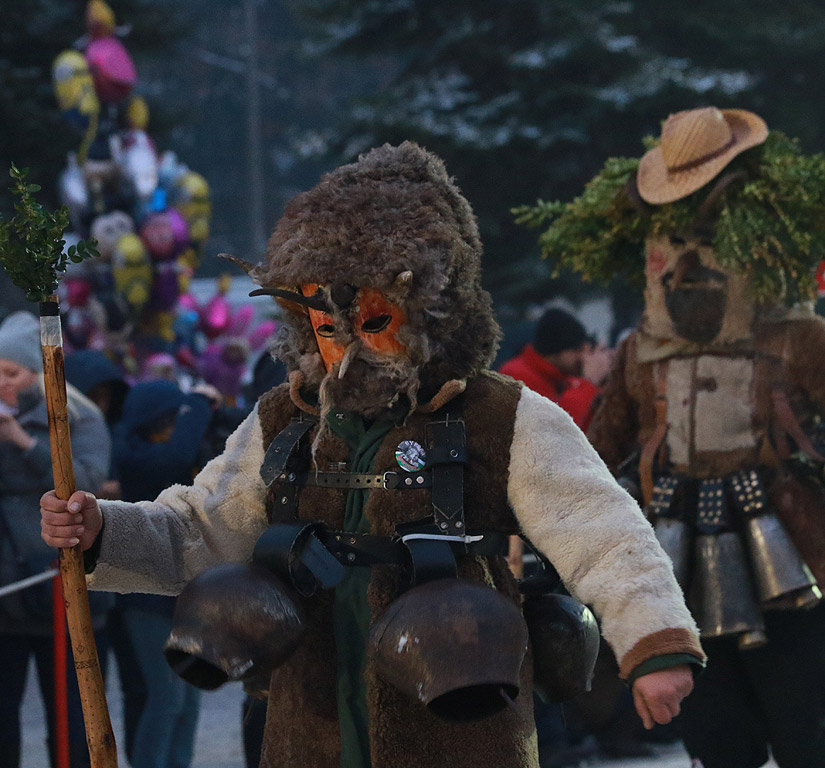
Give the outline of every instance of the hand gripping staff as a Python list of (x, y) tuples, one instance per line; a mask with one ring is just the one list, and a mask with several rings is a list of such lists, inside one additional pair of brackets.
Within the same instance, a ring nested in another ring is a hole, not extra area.
[[(58, 272), (64, 272), (68, 261), (78, 262), (97, 254), (92, 243), (82, 241), (64, 252), (63, 233), (68, 223), (68, 213), (65, 206), (51, 214), (35, 202), (32, 196), (40, 187), (25, 183), (25, 174), (12, 165), (11, 174), (17, 185), (11, 190), (20, 200), (15, 206), (16, 214), (9, 222), (0, 220), (0, 263), (12, 281), (23, 290), (29, 300), (39, 302), (41, 322), (41, 348), (44, 366), (44, 382), (48, 413), (52, 466), (56, 495), (65, 501), (76, 491), (69, 429), (61, 327), (57, 295)], [(59, 549), (59, 565), (68, 625), (83, 712), (92, 768), (117, 768), (117, 754), (93, 632), (82, 554), (78, 546)]]

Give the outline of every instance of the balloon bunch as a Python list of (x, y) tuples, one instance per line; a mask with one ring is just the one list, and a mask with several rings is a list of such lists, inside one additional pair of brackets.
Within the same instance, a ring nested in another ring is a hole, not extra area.
[(235, 403), (241, 392), (243, 377), (252, 355), (265, 347), (267, 340), (275, 330), (275, 321), (265, 320), (253, 325), (254, 311), (248, 304), (233, 310), (226, 297), (229, 286), (229, 275), (224, 275), (219, 279), (217, 292), (204, 305), (199, 305), (191, 294), (184, 294), (181, 298), (176, 330), (180, 339), (188, 339), (187, 349), (193, 352), (192, 366), (199, 377), (220, 391), (228, 402)]
[(63, 282), (66, 340), (73, 348), (99, 347), (121, 356), (134, 338), (146, 339), (149, 347), (174, 347), (177, 343), (174, 328), (179, 299), (199, 263), (209, 232), (211, 209), (208, 182), (177, 159), (172, 151), (159, 155), (147, 131), (150, 116), (146, 102), (133, 93), (138, 78), (132, 59), (120, 40), (113, 10), (102, 0), (91, 0), (86, 7), (86, 34), (77, 44), (80, 50), (67, 50), (57, 56), (52, 70), (55, 93), (66, 122), (82, 136), (78, 151), (70, 153), (59, 183), (61, 200), (69, 210), (71, 223), (78, 237), (95, 237), (101, 256), (70, 272)]

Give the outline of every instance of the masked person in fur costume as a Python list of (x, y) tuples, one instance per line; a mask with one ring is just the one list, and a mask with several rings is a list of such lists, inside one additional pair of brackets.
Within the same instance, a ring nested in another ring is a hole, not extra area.
[[(87, 553), (93, 587), (124, 591), (179, 593), (177, 628), (167, 644), (167, 658), (197, 683), (213, 687), (228, 678), (270, 682), (262, 767), (345, 768), (512, 768), (538, 765), (531, 696), (533, 665), (517, 587), (504, 558), (507, 536), (521, 529), (552, 562), (573, 596), (594, 608), (647, 724), (669, 722), (692, 685), (691, 665), (702, 664), (703, 652), (668, 560), (635, 502), (623, 491), (567, 415), (552, 403), (488, 369), (500, 335), (480, 279), (480, 244), (473, 212), (437, 158), (411, 143), (373, 150), (357, 162), (337, 169), (289, 204), (270, 241), (266, 261), (250, 271), (256, 282), (287, 309), (275, 349), (290, 371), (289, 382), (269, 392), (191, 487), (173, 486), (151, 503), (104, 502), (78, 492), (67, 505), (49, 494), (43, 498), (43, 537), (54, 546), (80, 545)], [(256, 621), (281, 622), (258, 632)]]
[(524, 222), (554, 221), (542, 236), (546, 254), (592, 278), (610, 278), (617, 272), (646, 277), (644, 316), (639, 327), (623, 344), (588, 435), (599, 453), (616, 473), (637, 473), (636, 482), (659, 539), (671, 557), (701, 631), (709, 661), (683, 711), (681, 726), (689, 753), (705, 768), (757, 768), (769, 759), (768, 746), (781, 768), (809, 768), (825, 764), (824, 672), (825, 608), (816, 581), (825, 579), (825, 497), (822, 492), (823, 446), (821, 419), (825, 402), (825, 324), (807, 308), (815, 294), (814, 269), (825, 247), (825, 157), (802, 155), (796, 143), (769, 131), (760, 117), (746, 111), (703, 108), (674, 114), (664, 123), (660, 141), (639, 160), (612, 159), (589, 185), (586, 194), (569, 204), (545, 204), (521, 211)]

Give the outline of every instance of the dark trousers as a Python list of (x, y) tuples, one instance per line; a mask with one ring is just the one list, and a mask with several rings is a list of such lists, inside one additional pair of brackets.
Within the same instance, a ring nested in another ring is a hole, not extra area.
[[(27, 635), (0, 635), (0, 768), (18, 768), (20, 761), (20, 709), (24, 693), (29, 660), (33, 655), (37, 671), (39, 687), (43, 701), (48, 725), (48, 745), (52, 765), (54, 765), (55, 724), (54, 719), (54, 683), (53, 640), (52, 636)], [(87, 749), (81, 703), (69, 648), (67, 664), (68, 717), (71, 768), (88, 768), (90, 761)], [(99, 653), (105, 658), (105, 633), (95, 633)]]
[(109, 643), (116, 662), (123, 698), (123, 725), (124, 747), (128, 760), (133, 762), (136, 730), (147, 699), (146, 685), (140, 670), (137, 657), (123, 619), (123, 609), (120, 605), (121, 595), (115, 597), (115, 607), (108, 613), (107, 624)]
[(242, 704), (242, 733), (246, 768), (259, 768), (263, 738), (265, 727), (267, 704), (266, 700), (259, 700), (247, 695)]
[(697, 678), (694, 692), (684, 701), (680, 719), (684, 741), (690, 755), (701, 760), (705, 768), (759, 768), (769, 759), (769, 747), (779, 768), (825, 768), (825, 604), (810, 611), (771, 612), (765, 616), (769, 643), (762, 648), (740, 651), (734, 637), (702, 640), (709, 659), (707, 669)]

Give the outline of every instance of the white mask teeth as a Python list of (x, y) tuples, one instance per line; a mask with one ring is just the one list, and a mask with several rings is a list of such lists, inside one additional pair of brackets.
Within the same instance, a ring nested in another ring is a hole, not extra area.
[(360, 351), (362, 343), (360, 339), (354, 339), (348, 346), (341, 361), (337, 376), (338, 380), (343, 379), (351, 363), (355, 358), (358, 352)]

